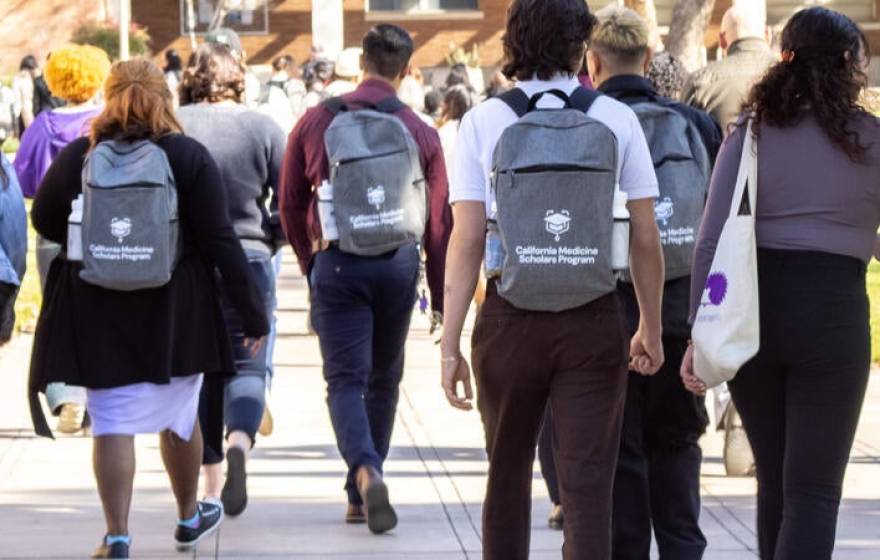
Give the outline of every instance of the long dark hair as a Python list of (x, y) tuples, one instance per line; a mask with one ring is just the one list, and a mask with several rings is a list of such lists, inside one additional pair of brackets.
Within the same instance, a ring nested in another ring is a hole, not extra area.
[(579, 69), (571, 67), (582, 55), (596, 22), (584, 0), (513, 0), (508, 10), (506, 30), (502, 40), (505, 61), (501, 71), (510, 79), (528, 80), (536, 77), (542, 80), (548, 80), (556, 73), (576, 73)]
[(781, 38), (782, 61), (770, 68), (765, 76), (752, 90), (744, 108), (746, 112), (753, 114), (755, 132), (760, 135), (760, 126), (765, 123), (774, 127), (786, 127), (797, 124), (809, 111), (833, 143), (839, 147), (855, 162), (863, 162), (867, 148), (860, 141), (858, 133), (850, 127), (852, 117), (867, 113), (860, 103), (861, 94), (869, 82), (863, 69), (870, 57), (869, 44), (864, 34), (852, 20), (843, 14), (821, 7), (814, 7), (799, 12), (792, 17), (783, 30)]

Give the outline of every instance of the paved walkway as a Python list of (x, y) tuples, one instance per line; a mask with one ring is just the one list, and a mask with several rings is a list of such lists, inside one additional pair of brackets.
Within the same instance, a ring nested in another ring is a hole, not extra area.
[[(401, 560), (470, 559), (480, 558), (480, 504), (485, 484), (486, 462), (482, 447), (482, 427), (477, 414), (456, 412), (447, 406), (439, 388), (436, 345), (427, 334), (427, 320), (417, 316), (409, 341), (407, 367), (391, 456), (387, 466), (388, 481), (402, 523), (392, 535), (371, 537), (363, 527), (347, 527), (341, 523), (345, 502), (341, 487), (345, 469), (336, 451), (325, 406), (317, 340), (305, 333), (305, 288), (302, 279), (287, 272), (281, 283), (280, 337), (277, 355), (277, 377), (272, 400), (277, 432), (259, 443), (250, 466), (250, 507), (242, 518), (225, 521), (218, 543), (204, 543), (196, 556), (231, 558), (299, 558)], [(102, 516), (90, 469), (90, 440), (81, 437), (63, 438), (53, 442), (32, 437), (24, 397), (30, 338), (20, 337), (0, 352), (3, 390), (0, 394), (0, 558), (85, 558), (98, 543), (103, 531)], [(880, 558), (880, 375), (874, 375), (848, 474), (835, 559), (864, 560)], [(720, 457), (720, 439), (714, 434), (705, 439), (706, 459), (702, 482), (704, 501), (703, 526), (710, 543), (707, 560), (754, 560), (754, 480), (724, 478)], [(171, 536), (175, 519), (172, 499), (153, 436), (138, 439), (138, 471), (131, 524), (136, 558), (183, 558), (172, 550)], [(545, 489), (536, 472), (532, 559), (560, 558), (561, 535), (545, 527), (549, 505)]]

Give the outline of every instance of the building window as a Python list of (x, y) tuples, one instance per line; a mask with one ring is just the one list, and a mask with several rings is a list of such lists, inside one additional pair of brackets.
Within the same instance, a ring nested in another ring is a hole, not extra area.
[(240, 34), (268, 34), (268, 0), (179, 0), (181, 27), (181, 34), (186, 35), (192, 30), (200, 34), (207, 33), (209, 29), (219, 27), (231, 28)]
[(368, 5), (368, 11), (379, 12), (401, 12), (416, 15), (421, 13), (440, 12), (469, 11), (475, 11), (479, 9), (478, 0), (369, 0)]

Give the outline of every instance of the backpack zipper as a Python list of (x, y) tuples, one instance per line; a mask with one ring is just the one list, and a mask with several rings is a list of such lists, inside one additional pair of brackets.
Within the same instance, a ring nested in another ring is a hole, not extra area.
[(605, 171), (588, 166), (569, 164), (555, 164), (553, 165), (538, 165), (507, 170), (508, 171), (495, 171), (492, 175), (494, 185), (494, 179), (497, 175), (510, 174), (511, 178), (511, 189), (516, 188), (516, 176), (551, 172), (603, 172)]
[(372, 155), (346, 159), (341, 160), (335, 163), (333, 167), (341, 167), (339, 166), (355, 163), (366, 160), (373, 159), (378, 159), (395, 155), (406, 153), (408, 153), (409, 149), (402, 149), (394, 151), (381, 154)]

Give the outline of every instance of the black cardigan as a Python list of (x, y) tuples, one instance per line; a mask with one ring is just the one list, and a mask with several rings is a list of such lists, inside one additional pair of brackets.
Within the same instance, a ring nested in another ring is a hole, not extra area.
[[(214, 269), (219, 271), (230, 298), (242, 318), (245, 334), (250, 337), (262, 337), (270, 331), (261, 295), (250, 278), (248, 262), (229, 220), (225, 191), (217, 166), (205, 148), (193, 139), (177, 134), (161, 138), (157, 144), (166, 152), (178, 189), (180, 226), (183, 236), (183, 255), (169, 284), (160, 288), (130, 292), (110, 291), (84, 282), (78, 277), (82, 265), (65, 260), (63, 255), (52, 263), (46, 282), (43, 305), (37, 327), (30, 373), (31, 410), (37, 433), (51, 436), (36, 397), (50, 382), (61, 382), (93, 389), (112, 388), (142, 382), (165, 384), (173, 377), (200, 373), (224, 375), (235, 371), (230, 344), (216, 290)], [(65, 246), (71, 202), (81, 193), (81, 169), (90, 144), (87, 139), (78, 139), (66, 147), (54, 161), (41, 184), (32, 209), (32, 223), (40, 235)]]

